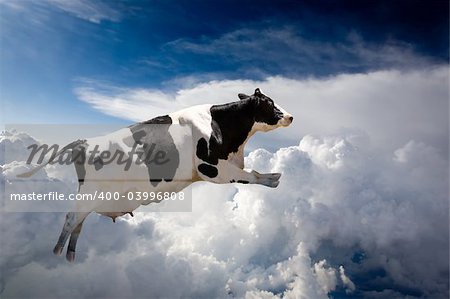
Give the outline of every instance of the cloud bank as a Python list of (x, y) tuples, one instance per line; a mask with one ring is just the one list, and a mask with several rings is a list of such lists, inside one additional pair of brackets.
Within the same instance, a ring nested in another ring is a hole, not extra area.
[[(409, 71), (389, 70), (358, 74), (344, 74), (325, 78), (294, 79), (278, 76), (259, 81), (249, 80), (226, 80), (192, 84), (171, 92), (154, 89), (132, 89), (86, 81), (75, 90), (78, 97), (99, 111), (135, 121), (143, 120), (195, 104), (227, 102), (237, 98), (237, 92), (251, 93), (258, 86), (295, 117), (292, 127), (257, 136), (251, 141), (245, 166), (261, 172), (283, 172), (279, 188), (268, 189), (261, 186), (217, 185), (206, 183), (193, 184), (193, 213), (136, 213), (134, 218), (123, 218), (115, 224), (105, 217), (90, 215), (85, 223), (79, 242), (77, 261), (73, 266), (53, 256), (51, 250), (60, 231), (64, 215), (48, 213), (3, 213), (1, 221), (0, 265), (2, 298), (22, 297), (73, 298), (326, 298), (447, 298), (449, 285), (448, 134), (448, 66)], [(0, 143), (14, 148), (17, 161), (26, 156), (25, 147), (31, 139), (27, 134), (3, 133)], [(73, 182), (70, 175), (61, 169), (46, 168), (40, 175), (41, 179), (69, 188)], [(7, 163), (3, 160), (1, 182), (14, 189), (13, 177), (24, 166), (22, 161)]]
[(292, 79), (280, 76), (270, 77), (262, 81), (248, 80), (227, 80), (198, 83), (173, 91), (164, 92), (158, 89), (136, 89), (124, 88), (87, 81), (74, 90), (78, 98), (100, 111), (107, 114), (135, 121), (141, 121), (197, 104), (212, 103), (223, 103), (236, 100), (239, 92), (252, 93), (257, 86), (293, 115), (296, 120), (289, 129), (255, 137), (256, 148), (273, 144), (279, 146), (295, 144), (305, 134), (316, 134), (321, 135), (334, 134), (346, 129), (360, 130), (368, 134), (375, 146), (394, 150), (412, 139), (416, 139), (432, 145), (444, 153), (448, 152), (448, 66), (441, 66), (409, 71), (389, 70), (372, 72), (365, 74), (343, 74), (326, 78)]
[[(305, 135), (296, 146), (284, 147), (273, 153), (263, 149), (252, 151), (246, 158), (246, 166), (262, 172), (283, 172), (282, 181), (277, 189), (268, 189), (261, 186), (217, 185), (206, 183), (194, 184), (193, 213), (136, 213), (135, 218), (123, 218), (115, 224), (105, 217), (91, 215), (85, 223), (76, 264), (67, 264), (64, 259), (52, 256), (51, 249), (63, 222), (63, 215), (55, 213), (7, 213), (1, 216), (2, 239), (0, 255), (2, 297), (93, 298), (326, 298), (330, 295), (339, 296), (373, 298), (445, 298), (448, 294), (448, 160), (433, 146), (412, 139), (394, 150), (379, 151), (366, 134), (349, 132), (333, 135)], [(21, 162), (13, 162), (2, 166), (2, 184), (10, 184)], [(2, 144), (19, 139), (30, 139), (24, 133), (3, 134)], [(48, 169), (40, 174), (42, 179), (50, 180)]]

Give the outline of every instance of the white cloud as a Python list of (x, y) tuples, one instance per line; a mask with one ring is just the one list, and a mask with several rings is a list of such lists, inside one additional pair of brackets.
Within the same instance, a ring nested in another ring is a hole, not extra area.
[(28, 135), (21, 132), (12, 131), (12, 132), (4, 130), (0, 134), (0, 165), (4, 165), (7, 160), (8, 162), (15, 161), (27, 161), (29, 154), (25, 149), (29, 146), (33, 144), (37, 144), (39, 142)]
[[(2, 239), (0, 257), (2, 296), (47, 296), (51, 293), (56, 297), (153, 297), (326, 298), (329, 292), (345, 292), (366, 298), (420, 296), (437, 298), (446, 296), (448, 291), (448, 89), (448, 66), (414, 71), (379, 71), (366, 74), (340, 75), (323, 79), (294, 79), (271, 77), (261, 81), (243, 80), (223, 80), (197, 84), (169, 93), (154, 89), (128, 89), (86, 81), (75, 90), (79, 98), (105, 113), (134, 120), (143, 120), (195, 104), (226, 102), (235, 99), (238, 92), (250, 93), (258, 86), (295, 116), (293, 127), (258, 136), (251, 145), (261, 145), (266, 148), (251, 151), (246, 158), (246, 166), (262, 172), (283, 172), (279, 188), (269, 189), (259, 186), (225, 186), (197, 183), (193, 187), (193, 213), (135, 213), (135, 218), (125, 218), (114, 224), (104, 217), (91, 215), (84, 225), (76, 265), (70, 265), (50, 254), (64, 217), (58, 214), (8, 213), (2, 217)], [(16, 133), (2, 135), (2, 143), (12, 147), (17, 160), (23, 159), (25, 146), (33, 139), (26, 135)], [(63, 186), (72, 186), (71, 176), (62, 170), (50, 167), (40, 174), (42, 178)], [(2, 184), (10, 184), (12, 177), (24, 167), (23, 162), (13, 162), (2, 166)], [(28, 288), (20, 288), (22, 281), (29, 281)], [(358, 260), (352, 259), (356, 253), (363, 257)], [(279, 149), (273, 153), (267, 149)]]
[[(91, 215), (86, 221), (79, 243), (77, 262), (72, 265), (52, 255), (51, 250), (62, 224), (63, 214), (9, 213), (2, 216), (2, 240), (0, 254), (0, 266), (2, 270), (2, 297), (16, 296), (133, 298), (137, 297), (242, 298), (325, 298), (331, 290), (352, 292), (366, 298), (375, 298), (381, 294), (392, 294), (400, 298), (412, 293), (435, 298), (447, 296), (448, 287), (448, 159), (431, 145), (410, 141), (396, 149), (379, 151), (367, 135), (350, 133), (327, 136), (305, 136), (298, 145), (280, 149), (274, 153), (263, 150), (252, 151), (246, 159), (246, 166), (262, 171), (281, 171), (283, 175), (278, 189), (268, 189), (261, 186), (194, 184), (193, 213), (135, 213), (135, 218), (124, 218), (115, 224), (105, 217)], [(365, 257), (359, 263), (351, 261), (355, 250), (364, 252)], [(367, 278), (370, 273), (383, 268), (384, 277)], [(2, 171), (2, 181), (7, 184), (14, 172)], [(22, 287), (25, 280), (28, 288)]]
[(337, 284), (336, 273), (335, 269), (326, 266), (326, 260), (322, 260), (314, 264), (314, 273), (317, 279), (318, 283), (319, 283), (324, 294), (328, 294), (330, 291), (334, 291)]
[(352, 292), (355, 291), (355, 285), (349, 277), (345, 274), (345, 270), (343, 266), (340, 266), (339, 269), (340, 278), (345, 286), (347, 287), (348, 292)]
[(252, 93), (257, 86), (294, 116), (294, 123), (290, 128), (256, 136), (250, 144), (253, 148), (270, 145), (284, 146), (293, 144), (303, 136), (309, 134), (327, 135), (349, 130), (366, 132), (378, 150), (394, 150), (410, 140), (416, 140), (434, 146), (444, 154), (448, 149), (448, 66), (435, 67), (421, 70), (405, 71), (392, 70), (371, 72), (367, 74), (344, 74), (322, 79), (291, 79), (283, 77), (270, 77), (262, 81), (246, 80), (226, 80), (201, 83), (171, 92), (165, 92), (155, 89), (139, 89), (119, 88), (93, 82), (86, 82), (74, 90), (78, 97), (103, 113), (137, 121), (144, 120), (196, 104), (211, 103), (222, 103), (236, 100), (239, 92)]
[(92, 107), (101, 111), (107, 114), (133, 120), (145, 120), (149, 118), (149, 116), (166, 114), (174, 105), (172, 96), (157, 90), (135, 89), (137, 90), (113, 88), (105, 93), (98, 92), (94, 87), (80, 87), (75, 90), (76, 95), (83, 101), (89, 103)]

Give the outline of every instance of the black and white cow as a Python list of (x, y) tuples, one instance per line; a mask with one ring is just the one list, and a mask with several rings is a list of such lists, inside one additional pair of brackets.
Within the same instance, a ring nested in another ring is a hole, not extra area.
[[(75, 141), (62, 149), (46, 163), (50, 163), (57, 156), (71, 151), (79, 181), (79, 193), (91, 194), (97, 191), (116, 192), (123, 194), (136, 191), (157, 192), (161, 191), (178, 192), (196, 181), (207, 181), (222, 184), (226, 183), (259, 184), (274, 188), (278, 186), (281, 174), (275, 173), (261, 174), (253, 170), (249, 171), (244, 170), (244, 146), (251, 136), (259, 131), (267, 132), (276, 128), (289, 126), (294, 118), (257, 88), (253, 95), (238, 94), (240, 101), (217, 105), (198, 105), (147, 121), (135, 124), (104, 136)], [(67, 213), (63, 228), (54, 250), (55, 254), (60, 255), (70, 235), (66, 258), (70, 261), (74, 261), (76, 244), (84, 219), (93, 211), (114, 218), (130, 213), (140, 206), (142, 202), (123, 200), (91, 204), (86, 210), (87, 203), (79, 202), (76, 211)], [(105, 157), (101, 155), (96, 156), (91, 163), (86, 163), (87, 159), (86, 154), (95, 150), (99, 152), (106, 151), (128, 155), (133, 146), (137, 146), (140, 151), (147, 152), (154, 143), (167, 154), (163, 166), (148, 160), (124, 172), (123, 166), (116, 163), (104, 164)], [(173, 129), (175, 125), (191, 127), (191, 134), (176, 134)], [(22, 177), (29, 176), (46, 165), (42, 164), (31, 171), (22, 175)], [(182, 155), (189, 152), (189, 158)], [(106, 207), (101, 205), (116, 205)]]

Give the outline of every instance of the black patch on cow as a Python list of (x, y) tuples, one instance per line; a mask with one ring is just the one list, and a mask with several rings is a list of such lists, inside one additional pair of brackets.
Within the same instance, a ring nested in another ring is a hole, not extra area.
[(198, 170), (203, 174), (211, 178), (213, 178), (217, 176), (218, 175), (218, 171), (216, 167), (203, 163), (198, 166)]
[(237, 180), (237, 183), (245, 184), (249, 184), (249, 181), (243, 180)]
[(233, 179), (229, 181), (231, 182), (229, 183), (232, 183), (237, 182)]
[(94, 166), (96, 171), (97, 171), (103, 168), (104, 164), (103, 160), (99, 157), (96, 157), (93, 161)]
[(255, 111), (254, 102), (250, 100), (245, 100), (241, 101), (220, 105), (213, 105), (210, 109), (212, 120), (211, 124), (212, 132), (209, 142), (209, 149), (208, 144), (204, 138), (201, 138), (197, 143), (196, 155), (200, 159), (213, 165), (218, 165), (218, 159), (226, 160), (231, 152), (237, 152), (239, 148), (247, 138), (254, 123), (254, 115)]
[(86, 150), (87, 144), (85, 143), (78, 143), (72, 150), (72, 160), (74, 164), (79, 184), (79, 191), (84, 182), (86, 174), (86, 168), (85, 166), (87, 161), (86, 160)]
[(172, 120), (169, 115), (165, 115), (163, 116), (159, 116), (149, 120), (138, 123), (140, 124), (172, 124)]
[(283, 117), (283, 113), (275, 106), (273, 101), (270, 99), (261, 99), (259, 102), (258, 109), (255, 115), (255, 121), (258, 122), (265, 123), (269, 125), (276, 125), (281, 118)]
[(255, 115), (255, 121), (258, 122), (265, 123), (269, 125), (275, 125), (283, 117), (283, 113), (276, 107), (273, 100), (260, 92), (261, 91), (257, 88), (252, 98), (257, 101), (257, 107)]
[(230, 153), (237, 152), (239, 148), (247, 138), (255, 122), (265, 123), (269, 125), (275, 125), (283, 116), (282, 112), (275, 106), (273, 100), (266, 96), (256, 89), (254, 95), (247, 97), (242, 97), (243, 99), (239, 101), (221, 105), (213, 105), (210, 109), (212, 119), (211, 124), (212, 132), (208, 143), (205, 138), (200, 138), (197, 143), (196, 154), (198, 158), (212, 165), (217, 165), (219, 159), (226, 160)]
[[(163, 116), (160, 116), (147, 121), (135, 124), (129, 127), (134, 140), (138, 145), (136, 149), (147, 168), (150, 182), (153, 186), (157, 186), (162, 180), (168, 182), (172, 181), (177, 169), (179, 165), (179, 153), (169, 132), (169, 128), (172, 123), (172, 119), (167, 115)], [(160, 151), (164, 152), (167, 162), (162, 164), (151, 163), (152, 156), (147, 153), (156, 153)]]
[[(198, 158), (202, 159), (204, 161), (208, 161), (209, 156), (208, 149), (208, 144), (205, 138), (200, 138), (197, 144), (196, 154)], [(215, 163), (211, 163), (216, 165), (217, 163), (216, 161)]]

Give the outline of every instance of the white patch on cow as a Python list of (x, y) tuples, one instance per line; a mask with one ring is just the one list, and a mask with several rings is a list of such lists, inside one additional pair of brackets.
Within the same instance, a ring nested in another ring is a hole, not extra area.
[(173, 180), (179, 182), (188, 182), (192, 181), (193, 173), (193, 167), (194, 163), (193, 156), (195, 155), (193, 151), (194, 149), (194, 145), (192, 133), (192, 124), (176, 124), (169, 127), (169, 132), (174, 142), (176, 148), (179, 154), (179, 162), (178, 168), (174, 176)]
[(213, 131), (211, 125), (212, 121), (212, 117), (210, 111), (212, 104), (205, 104), (188, 108), (169, 114), (174, 124), (190, 124), (192, 129), (192, 139), (193, 151), (192, 155), (193, 159), (192, 180), (195, 181), (202, 180), (199, 175), (197, 171), (197, 165), (205, 161), (200, 160), (195, 153), (197, 144), (201, 138), (205, 138), (209, 147), (209, 140), (211, 135)]
[(276, 108), (277, 108), (283, 113), (283, 117), (278, 121), (277, 126), (278, 127), (285, 127), (289, 126), (292, 122), (292, 115), (289, 113), (284, 109), (280, 106), (276, 104), (274, 104)]
[(212, 104), (201, 105), (195, 106), (188, 108), (169, 114), (174, 124), (192, 124), (192, 130), (194, 145), (196, 145), (196, 142), (202, 137), (206, 137), (208, 143), (209, 141), (209, 137), (212, 133), (212, 129), (211, 125), (212, 119), (210, 111)]

